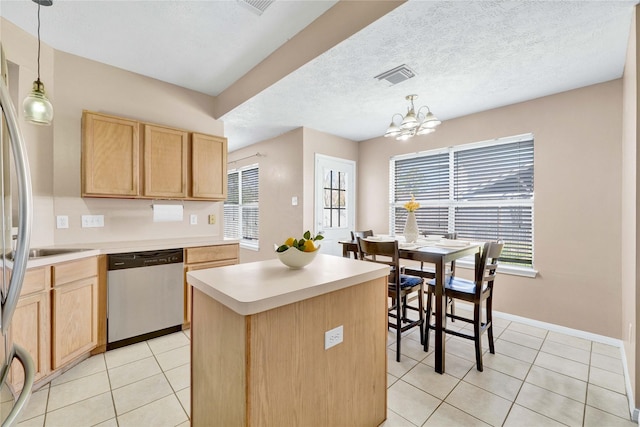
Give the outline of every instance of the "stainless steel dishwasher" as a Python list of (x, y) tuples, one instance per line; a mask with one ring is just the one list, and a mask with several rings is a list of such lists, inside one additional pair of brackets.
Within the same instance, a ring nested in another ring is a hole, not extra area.
[(183, 253), (182, 249), (164, 250), (114, 254), (108, 256), (108, 270), (107, 281), (108, 295), (107, 318), (107, 350), (113, 349), (181, 330), (184, 316)]

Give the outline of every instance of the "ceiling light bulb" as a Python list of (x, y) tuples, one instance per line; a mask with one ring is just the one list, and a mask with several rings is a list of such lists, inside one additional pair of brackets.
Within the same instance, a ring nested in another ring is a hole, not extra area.
[(429, 128), (433, 129), (441, 124), (441, 122), (434, 114), (429, 111), (425, 118), (423, 122), (423, 126)]
[(25, 116), (25, 120), (35, 124), (44, 125), (50, 125), (53, 118), (53, 108), (51, 103), (47, 98), (45, 92), (44, 84), (39, 80), (34, 81), (32, 90), (23, 102), (23, 109)]
[(416, 135), (425, 135), (430, 133), (435, 132), (435, 129), (426, 127), (423, 125), (424, 126), (420, 127), (416, 133)]
[(418, 126), (419, 123), (415, 116), (414, 110), (412, 109), (411, 109), (404, 118), (400, 126), (401, 129), (412, 129)]
[(387, 137), (394, 137), (400, 134), (401, 131), (395, 123), (391, 122), (384, 136)]

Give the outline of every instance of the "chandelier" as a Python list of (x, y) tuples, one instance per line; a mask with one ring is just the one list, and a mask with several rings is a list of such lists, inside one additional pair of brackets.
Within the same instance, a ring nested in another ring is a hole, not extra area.
[[(414, 105), (414, 101), (419, 95), (408, 95), (404, 98), (411, 103), (405, 116), (399, 113), (394, 114), (390, 124), (384, 136), (387, 137), (394, 137), (398, 140), (407, 140), (417, 135), (425, 135), (435, 131), (435, 128), (442, 123), (430, 110), (428, 106), (421, 106), (416, 113)], [(402, 120), (398, 124), (395, 119), (398, 115)]]

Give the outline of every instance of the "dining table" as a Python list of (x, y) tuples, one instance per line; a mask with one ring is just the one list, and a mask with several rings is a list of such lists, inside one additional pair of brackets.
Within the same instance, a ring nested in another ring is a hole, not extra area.
[[(482, 242), (475, 242), (460, 240), (452, 240), (442, 239), (434, 240), (424, 239), (412, 244), (401, 242), (399, 238), (399, 258), (428, 263), (432, 263), (435, 267), (435, 299), (434, 303), (435, 319), (435, 372), (445, 374), (445, 352), (446, 300), (444, 289), (446, 265), (456, 260), (469, 256), (475, 256), (476, 265), (478, 264)], [(343, 257), (350, 257), (352, 253), (356, 259), (358, 251), (357, 240), (343, 240), (338, 242), (343, 246)]]

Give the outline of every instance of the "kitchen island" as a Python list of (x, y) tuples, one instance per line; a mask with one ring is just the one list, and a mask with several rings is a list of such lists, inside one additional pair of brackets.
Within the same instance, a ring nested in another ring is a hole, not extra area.
[(320, 254), (304, 269), (292, 270), (281, 264), (278, 259), (189, 272), (186, 279), (193, 289), (191, 344), (191, 426), (377, 426), (386, 419), (387, 266)]

